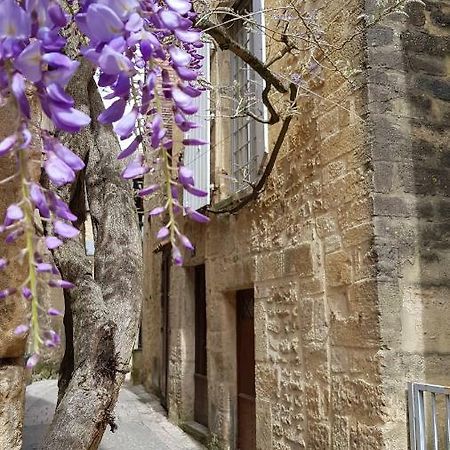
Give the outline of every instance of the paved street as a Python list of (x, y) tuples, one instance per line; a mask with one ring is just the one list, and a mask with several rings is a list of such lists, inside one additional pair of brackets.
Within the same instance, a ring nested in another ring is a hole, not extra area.
[[(118, 428), (114, 434), (107, 430), (101, 443), (100, 450), (198, 450), (205, 449), (189, 436), (167, 420), (157, 398), (149, 394), (140, 386), (127, 386), (121, 391), (115, 413)], [(38, 444), (40, 439), (51, 420), (56, 402), (57, 392), (56, 380), (47, 380), (34, 383), (27, 388), (23, 450), (34, 450), (38, 448)]]

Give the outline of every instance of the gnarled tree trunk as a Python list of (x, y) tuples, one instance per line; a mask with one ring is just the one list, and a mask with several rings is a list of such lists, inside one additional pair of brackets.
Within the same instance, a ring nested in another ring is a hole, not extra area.
[(111, 127), (101, 125), (95, 120), (104, 107), (90, 65), (84, 60), (68, 89), (76, 102), (76, 107), (91, 115), (92, 122), (90, 127), (74, 135), (64, 134), (58, 137), (86, 162), (86, 168), (78, 177), (77, 183), (58, 192), (70, 205), (82, 222), (86, 213), (84, 192), (86, 192), (94, 229), (95, 253), (93, 274), (90, 262), (86, 256), (82, 239), (68, 241), (54, 253), (54, 259), (64, 278), (74, 283), (77, 287), (65, 293), (66, 306), (67, 346), (62, 368), (58, 404), (54, 419), (40, 448), (51, 450), (80, 450), (97, 448), (107, 425), (114, 426), (113, 411), (125, 374), (129, 369), (129, 363), (138, 325), (142, 296), (142, 246), (131, 184), (121, 177), (123, 166), (117, 159), (119, 143)]

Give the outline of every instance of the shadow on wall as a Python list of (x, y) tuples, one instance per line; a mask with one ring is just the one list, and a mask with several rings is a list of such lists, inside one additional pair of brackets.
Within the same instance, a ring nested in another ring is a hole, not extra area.
[(417, 239), (416, 248), (419, 272), (411, 294), (413, 301), (420, 302), (420, 308), (422, 312), (421, 325), (417, 331), (422, 333), (424, 382), (450, 386), (450, 164), (450, 67), (448, 63), (450, 52), (450, 4), (446, 2), (428, 0), (425, 7), (416, 3), (410, 5), (407, 31), (402, 34), (402, 41), (405, 58), (407, 94), (411, 112), (410, 117), (412, 153), (412, 167), (405, 167), (403, 172), (399, 170), (399, 176), (404, 177), (403, 184), (416, 197)]

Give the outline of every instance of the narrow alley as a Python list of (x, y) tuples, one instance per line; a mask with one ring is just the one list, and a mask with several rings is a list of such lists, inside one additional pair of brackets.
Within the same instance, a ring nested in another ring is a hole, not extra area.
[[(204, 448), (193, 439), (176, 426), (168, 421), (164, 411), (157, 398), (146, 392), (139, 386), (125, 386), (121, 391), (115, 413), (118, 428), (113, 434), (107, 428), (99, 450), (200, 450)], [(46, 380), (34, 383), (27, 387), (24, 429), (24, 437), (23, 450), (37, 450), (39, 442), (52, 418), (55, 407), (57, 394), (56, 380)]]

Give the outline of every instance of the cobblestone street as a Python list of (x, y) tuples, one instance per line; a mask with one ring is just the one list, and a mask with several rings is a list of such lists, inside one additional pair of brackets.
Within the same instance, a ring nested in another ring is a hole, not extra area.
[[(108, 428), (101, 443), (100, 450), (198, 450), (205, 449), (203, 447), (176, 426), (169, 422), (157, 398), (149, 394), (140, 386), (127, 386), (122, 389), (115, 412), (118, 428), (115, 433), (111, 433)], [(34, 383), (27, 387), (23, 450), (36, 450), (41, 438), (51, 420), (55, 408), (57, 393), (56, 380), (47, 380)]]

